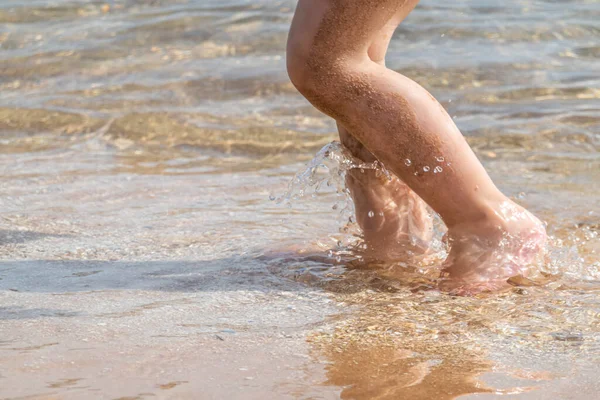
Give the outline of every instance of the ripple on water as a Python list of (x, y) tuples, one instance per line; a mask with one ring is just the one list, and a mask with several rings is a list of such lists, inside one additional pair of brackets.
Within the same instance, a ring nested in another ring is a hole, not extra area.
[[(530, 279), (510, 279), (515, 288), (507, 292), (459, 298), (442, 294), (434, 290), (439, 266), (427, 267), (402, 263), (369, 265), (360, 261), (355, 242), (334, 240), (338, 244), (326, 253), (327, 244), (295, 254), (283, 254), (269, 260), (271, 270), (307, 285), (335, 293), (337, 300), (346, 305), (359, 307), (356, 313), (336, 325), (336, 331), (313, 335), (311, 341), (332, 364), (328, 370), (329, 383), (348, 387), (343, 393), (350, 398), (370, 398), (392, 392), (401, 397), (425, 393), (436, 398), (452, 398), (461, 393), (493, 392), (499, 394), (526, 392), (535, 389), (530, 384), (546, 380), (546, 371), (564, 375), (564, 369), (545, 365), (547, 358), (556, 359), (558, 354), (564, 363), (577, 364), (582, 357), (592, 364), (600, 361), (600, 282), (598, 254), (598, 227), (582, 225), (565, 231), (557, 230), (551, 240), (548, 259)], [(353, 168), (384, 168), (380, 165), (360, 164), (347, 155), (337, 142), (324, 147), (306, 167), (295, 175), (284, 194), (271, 197), (277, 202), (293, 205), (301, 201), (312, 201), (308, 193), (319, 192), (325, 183), (344, 198), (334, 209), (342, 211), (341, 223), (351, 218), (353, 211), (352, 203), (344, 185), (345, 172)], [(507, 389), (491, 389), (474, 383), (474, 377), (486, 371), (503, 371), (505, 381), (522, 375), (519, 366), (537, 369), (538, 374)], [(431, 382), (439, 382), (443, 388), (437, 393)], [(360, 373), (354, 368), (360, 364)]]
[[(25, 262), (0, 268), (0, 285), (4, 289), (0, 323), (8, 334), (0, 342), (7, 371), (1, 391), (17, 396), (46, 393), (49, 385), (58, 396), (85, 386), (115, 398), (170, 393), (229, 397), (217, 382), (245, 382), (244, 396), (260, 398), (289, 395), (322, 398), (322, 371), (334, 397), (441, 399), (476, 393), (482, 397), (525, 392), (553, 378), (573, 392), (590, 386), (573, 370), (592, 371), (589, 382), (597, 382), (600, 275), (598, 236), (598, 108), (598, 2), (516, 2), (490, 6), (479, 0), (422, 2), (395, 34), (387, 64), (423, 85), (443, 103), (501, 188), (547, 220), (553, 238), (550, 259), (531, 280), (514, 279), (512, 291), (469, 298), (450, 297), (433, 290), (445, 248), (438, 239), (435, 258), (425, 265), (367, 264), (360, 257), (361, 243), (343, 178), (349, 167), (387, 172), (379, 165), (355, 163), (335, 144), (322, 148), (333, 139), (334, 123), (308, 106), (285, 77), (284, 48), (295, 1), (145, 0), (66, 2), (8, 0), (0, 3), (0, 154), (2, 191), (0, 257)], [(281, 201), (292, 210), (264, 201), (269, 187), (283, 181), (322, 147), (316, 158), (297, 174)], [(286, 236), (310, 238), (301, 251), (264, 255), (265, 242), (279, 243)], [(532, 398), (562, 398), (558, 393), (532, 392)], [(313, 357), (309, 359), (302, 334), (308, 333)], [(446, 166), (432, 157), (430, 174)], [(580, 399), (598, 391), (593, 385)]]

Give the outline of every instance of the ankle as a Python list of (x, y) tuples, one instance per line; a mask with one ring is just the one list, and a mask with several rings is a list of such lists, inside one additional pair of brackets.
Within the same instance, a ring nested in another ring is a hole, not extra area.
[(359, 141), (353, 136), (344, 128), (338, 125), (339, 135), (341, 144), (349, 151), (352, 156), (359, 160), (363, 162), (370, 163), (377, 161), (377, 158)]
[(490, 238), (501, 238), (503, 234), (509, 230), (509, 222), (503, 212), (503, 208), (506, 203), (511, 201), (507, 198), (503, 196), (493, 200), (485, 201), (473, 208), (461, 219), (447, 224), (448, 232), (450, 238), (460, 236), (484, 236)]
[(521, 236), (524, 232), (533, 230), (538, 231), (545, 231), (542, 222), (523, 207), (504, 197), (504, 200), (500, 200), (488, 203), (487, 207), (481, 212), (480, 217), (473, 220), (462, 221), (460, 223), (448, 226), (448, 234), (450, 238), (462, 238), (470, 236), (482, 237), (492, 241), (501, 240), (508, 235), (515, 237)]

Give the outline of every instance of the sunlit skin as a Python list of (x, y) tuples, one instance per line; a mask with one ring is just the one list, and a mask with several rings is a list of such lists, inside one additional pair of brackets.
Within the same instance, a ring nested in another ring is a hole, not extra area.
[(382, 259), (396, 257), (402, 253), (419, 251), (430, 237), (431, 222), (425, 210), (423, 201), (439, 214), (448, 228), (448, 238), (451, 249), (443, 268), (441, 284), (443, 289), (461, 294), (500, 289), (507, 286), (506, 280), (513, 275), (526, 274), (529, 266), (535, 262), (543, 250), (546, 239), (545, 227), (536, 217), (509, 199), (496, 187), (448, 114), (432, 95), (414, 81), (385, 67), (384, 59), (390, 39), (395, 29), (414, 8), (419, 0), (299, 0), (290, 31), (287, 53), (288, 73), (293, 84), (315, 107), (337, 121), (341, 141), (357, 157), (365, 161), (379, 160), (395, 175), (391, 182), (377, 178), (370, 172), (349, 174), (347, 182), (356, 206), (356, 218), (363, 231), (367, 246)]

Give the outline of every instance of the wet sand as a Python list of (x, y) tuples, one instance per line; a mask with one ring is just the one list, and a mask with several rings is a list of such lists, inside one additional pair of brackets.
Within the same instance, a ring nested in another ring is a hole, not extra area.
[[(532, 281), (517, 281), (510, 292), (469, 298), (450, 297), (430, 289), (434, 270), (407, 265), (362, 265), (351, 260), (345, 242), (356, 238), (343, 230), (352, 207), (342, 193), (334, 160), (315, 159), (314, 181), (300, 180), (280, 205), (268, 199), (285, 193), (292, 178), (335, 136), (333, 123), (313, 110), (295, 91), (285, 76), (283, 53), (294, 1), (176, 1), (52, 2), (36, 0), (26, 5), (11, 0), (0, 5), (0, 338), (0, 398), (63, 399), (188, 399), (399, 399), (595, 399), (600, 353), (600, 218), (600, 158), (597, 25), (600, 9), (596, 3), (576, 2), (568, 6), (549, 1), (495, 7), (476, 0), (450, 6), (438, 0), (423, 1), (393, 38), (388, 65), (417, 80), (442, 101), (502, 190), (546, 220), (552, 239), (551, 258)], [(280, 249), (300, 249), (300, 254), (281, 254)]]

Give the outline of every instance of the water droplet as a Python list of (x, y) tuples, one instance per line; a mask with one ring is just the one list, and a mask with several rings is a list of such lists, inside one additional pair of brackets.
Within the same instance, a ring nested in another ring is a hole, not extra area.
[(373, 216), (375, 215), (373, 211), (369, 211), (368, 214), (369, 218), (375, 217)]
[(440, 157), (436, 157), (436, 160), (439, 162), (444, 162), (445, 160), (446, 159), (442, 156), (438, 156)]
[(270, 202), (271, 201), (273, 201), (277, 198), (275, 196), (271, 194), (269, 197)]
[(517, 196), (518, 199), (522, 199), (526, 197), (526, 194), (524, 192), (520, 192)]
[(430, 167), (428, 166), (424, 166), (423, 169), (424, 172), (428, 172), (430, 171)]
[(332, 207), (333, 210), (336, 210), (340, 207), (339, 206), (338, 204), (334, 204)]
[(449, 103), (452, 102), (452, 99), (449, 99), (448, 101)]
[(361, 168), (360, 171), (361, 173), (365, 173), (365, 169), (363, 168)]
[(405, 161), (404, 161), (406, 166), (410, 166), (412, 163), (413, 162), (409, 159), (405, 159)]
[(433, 172), (434, 172), (434, 174), (440, 173), (444, 170), (439, 166), (436, 166)]
[(379, 214), (378, 215), (382, 217), (384, 216), (384, 213), (383, 212), (379, 212)]

